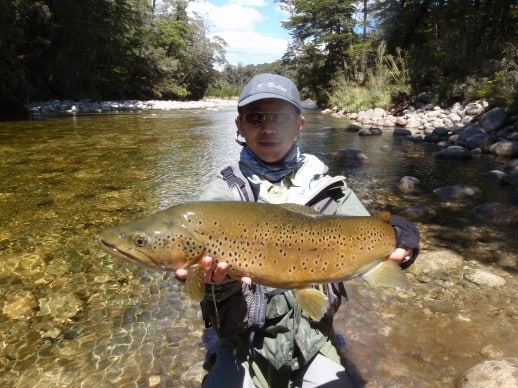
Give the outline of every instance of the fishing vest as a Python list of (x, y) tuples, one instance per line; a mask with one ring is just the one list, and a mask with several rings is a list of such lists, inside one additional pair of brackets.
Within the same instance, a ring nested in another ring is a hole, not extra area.
[[(331, 354), (337, 352), (328, 341), (334, 338), (332, 323), (333, 316), (340, 305), (342, 297), (347, 297), (343, 282), (317, 286), (327, 295), (328, 301), (327, 310), (323, 318), (318, 322), (300, 318), (302, 313), (293, 293), (289, 290), (268, 288), (254, 283), (250, 286), (237, 282), (229, 282), (218, 286), (206, 285), (206, 297), (201, 303), (203, 317), (207, 327), (215, 328), (220, 338), (229, 339), (240, 339), (234, 344), (239, 347), (243, 354), (248, 353), (245, 357), (254, 361), (261, 371), (257, 371), (256, 376), (263, 372), (265, 362), (272, 365), (277, 369), (271, 373), (281, 373), (281, 369), (291, 364), (290, 371), (284, 371), (287, 376), (291, 370), (302, 366), (327, 344)], [(305, 198), (306, 204), (322, 214), (333, 215), (338, 208), (338, 199), (343, 195), (342, 188), (344, 184), (343, 178), (329, 179), (323, 188)], [(226, 182), (236, 201), (246, 201), (255, 202), (257, 197), (257, 188), (253, 187), (237, 165), (227, 167), (221, 170), (219, 177)], [(297, 349), (288, 349), (294, 341), (293, 335), (298, 335)], [(300, 327), (292, 327), (298, 323)]]

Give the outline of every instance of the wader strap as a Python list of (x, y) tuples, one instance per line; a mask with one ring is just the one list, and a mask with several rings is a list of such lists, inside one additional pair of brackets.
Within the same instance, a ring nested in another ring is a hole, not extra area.
[(237, 174), (235, 170), (232, 166), (228, 166), (220, 171), (222, 179), (228, 184), (230, 189), (231, 189), (236, 200), (250, 202), (254, 201), (253, 194), (247, 184), (245, 176), (242, 178), (236, 175)]

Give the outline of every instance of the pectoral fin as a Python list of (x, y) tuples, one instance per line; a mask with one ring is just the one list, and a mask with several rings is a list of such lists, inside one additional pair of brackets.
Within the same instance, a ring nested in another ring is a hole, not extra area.
[(387, 259), (365, 273), (361, 276), (370, 284), (383, 287), (402, 288), (408, 287), (408, 280), (402, 269), (401, 269), (397, 263), (392, 260)]
[(184, 286), (184, 292), (192, 299), (196, 301), (201, 301), (203, 298), (205, 293), (204, 274), (202, 267), (198, 265), (193, 266), (189, 267), (189, 271)]
[(310, 316), (313, 320), (318, 321), (321, 319), (326, 311), (327, 303), (327, 298), (325, 294), (319, 290), (310, 288), (305, 289), (298, 289), (293, 291), (301, 308), (304, 312)]

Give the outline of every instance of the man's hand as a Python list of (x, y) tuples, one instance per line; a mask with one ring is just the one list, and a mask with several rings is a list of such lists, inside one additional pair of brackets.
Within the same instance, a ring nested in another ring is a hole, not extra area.
[(403, 263), (411, 259), (413, 255), (413, 250), (411, 249), (401, 248), (397, 248), (389, 255), (389, 259), (393, 260), (399, 264)]
[[(208, 284), (219, 284), (231, 281), (238, 280), (246, 284), (251, 285), (252, 281), (250, 277), (244, 277), (232, 276), (227, 274), (228, 264), (227, 262), (219, 262), (215, 265), (214, 261), (212, 257), (208, 255), (204, 255), (201, 260), (201, 267), (203, 268), (204, 276), (204, 282)], [(185, 280), (188, 275), (188, 269), (180, 269), (176, 271), (176, 277), (181, 280)]]

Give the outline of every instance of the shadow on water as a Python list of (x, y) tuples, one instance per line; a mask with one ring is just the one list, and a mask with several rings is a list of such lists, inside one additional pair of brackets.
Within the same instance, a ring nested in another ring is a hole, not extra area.
[[(148, 271), (126, 265), (100, 251), (95, 238), (103, 229), (197, 197), (217, 169), (237, 159), (240, 149), (234, 142), (234, 108), (217, 111), (198, 110), (149, 113), (108, 114), (0, 122), (0, 309), (0, 386), (16, 387), (95, 386), (99, 387), (198, 386), (202, 378), (205, 349), (208, 342), (197, 305), (184, 298), (182, 287), (170, 274)], [(462, 372), (483, 358), (480, 351), (490, 345), (504, 356), (516, 356), (517, 343), (516, 254), (518, 237), (516, 227), (484, 225), (469, 212), (474, 203), (447, 203), (432, 193), (435, 188), (459, 183), (476, 184), (484, 192), (481, 201), (505, 202), (510, 190), (485, 177), (487, 171), (502, 167), (502, 162), (486, 156), (469, 162), (446, 164), (434, 161), (435, 148), (393, 139), (389, 130), (381, 136), (365, 138), (343, 131), (346, 122), (308, 110), (306, 126), (299, 144), (303, 150), (319, 155), (330, 165), (331, 173), (346, 175), (348, 182), (372, 213), (385, 210), (400, 214), (411, 204), (422, 203), (435, 209), (437, 216), (418, 224), (423, 238), (422, 253), (446, 249), (460, 254), (471, 267), (489, 268), (506, 279), (506, 285), (495, 290), (479, 287), (464, 278), (463, 268), (447, 273), (422, 274), (408, 273), (413, 289), (402, 293), (374, 290), (358, 279), (347, 283), (350, 300), (342, 306), (336, 318), (337, 331), (345, 337), (344, 351), (352, 373), (360, 385), (387, 386), (452, 386)], [(368, 164), (352, 166), (336, 163), (333, 156), (346, 147), (362, 150), (368, 157)], [(395, 187), (403, 175), (416, 176), (424, 186), (420, 195), (401, 195)]]

